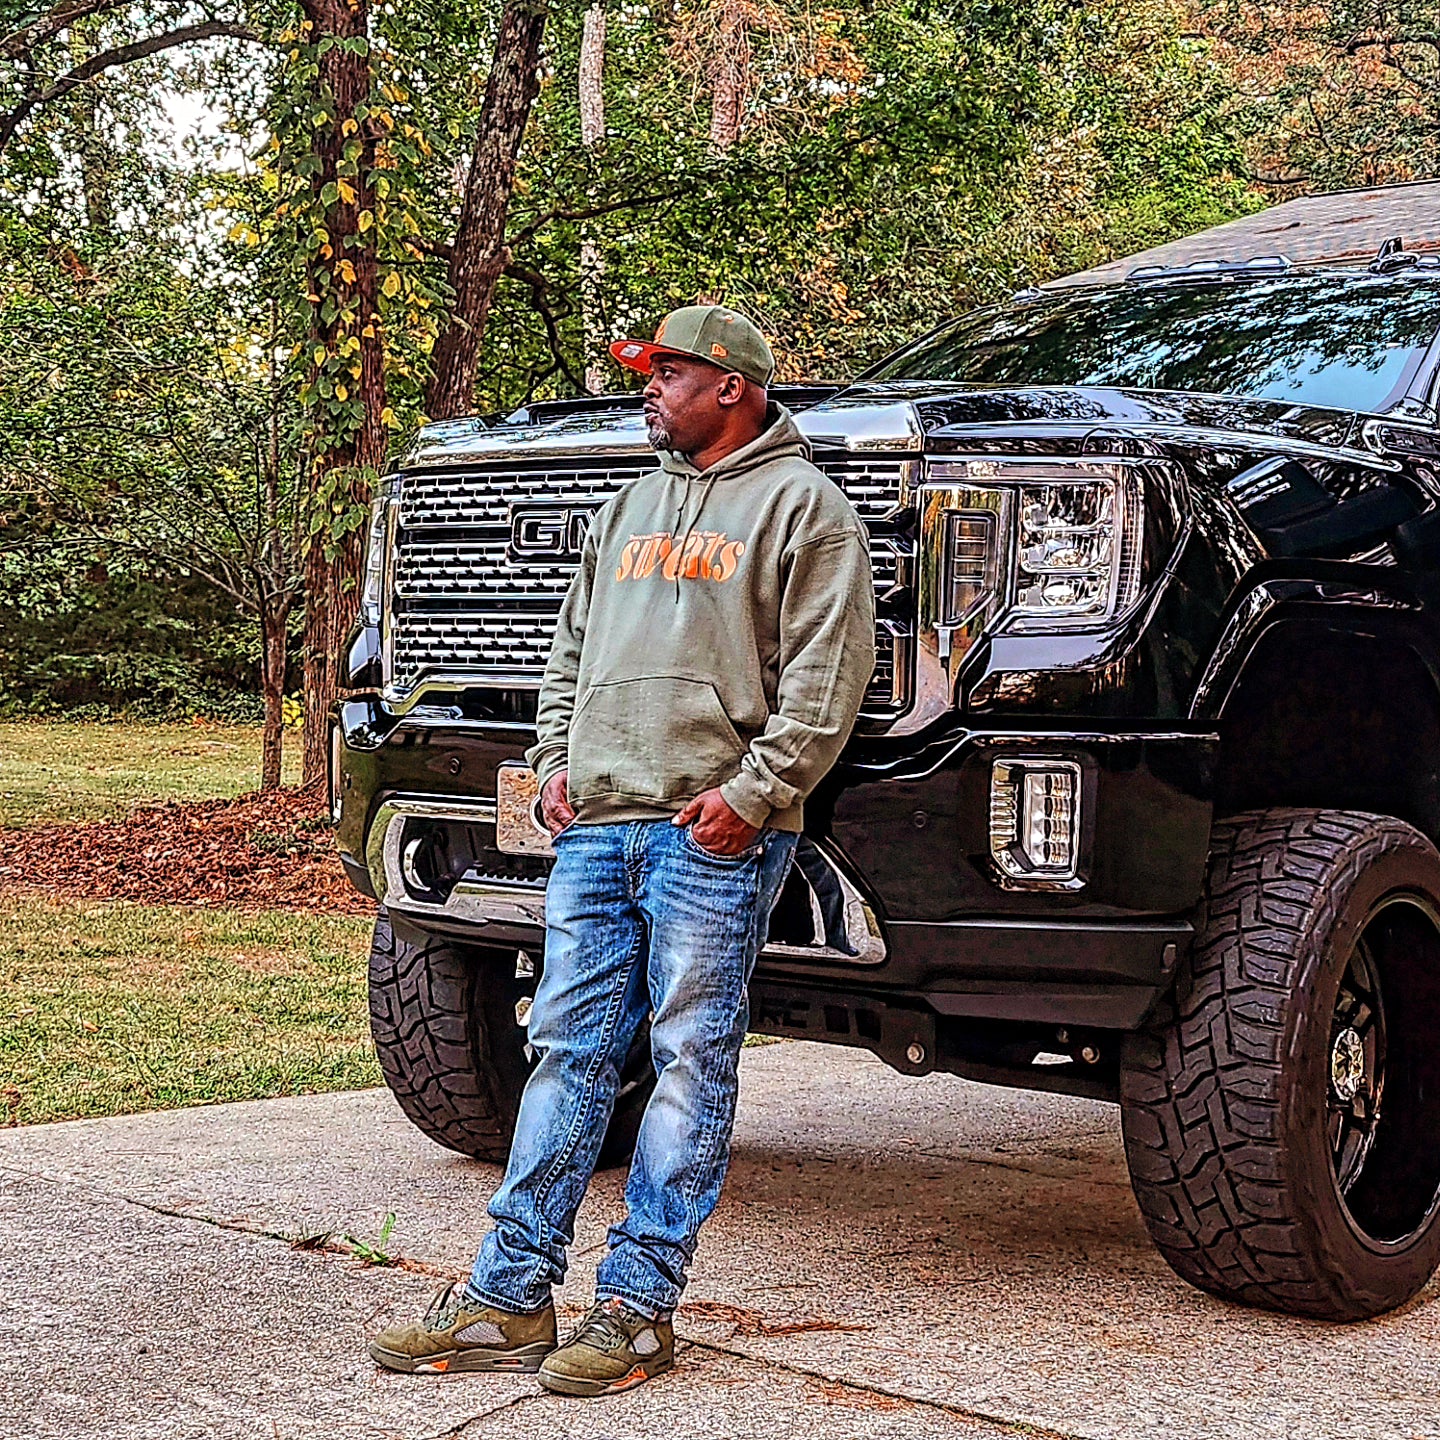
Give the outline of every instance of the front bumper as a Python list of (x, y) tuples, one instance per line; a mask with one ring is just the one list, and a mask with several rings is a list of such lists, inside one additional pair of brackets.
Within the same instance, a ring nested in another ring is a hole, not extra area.
[[(1087, 721), (1084, 728), (987, 725), (984, 731), (953, 726), (922, 739), (855, 742), (807, 807), (807, 829), (872, 917), (880, 943), (860, 956), (768, 946), (756, 967), (757, 1021), (772, 1001), (794, 1013), (797, 998), (856, 993), (946, 1016), (1127, 1029), (1136, 1027), (1167, 985), (1192, 936), (1188, 918), (1200, 895), (1208, 848), (1215, 735), (1171, 730), (1107, 732)], [(519, 757), (534, 736), (528, 724), (464, 719), (451, 707), (417, 707), (401, 718), (373, 697), (344, 700), (335, 710), (337, 835), (343, 861), (355, 884), (422, 929), (475, 943), (540, 947), (544, 923), (543, 874), (492, 855), (496, 768)], [(1039, 753), (1069, 757), (1081, 765), (1087, 799), (1081, 888), (1057, 894), (1005, 882), (989, 857), (989, 782), (995, 760)], [(474, 861), (442, 895), (408, 885), (402, 860), (408, 822), (443, 816), (479, 837)]]

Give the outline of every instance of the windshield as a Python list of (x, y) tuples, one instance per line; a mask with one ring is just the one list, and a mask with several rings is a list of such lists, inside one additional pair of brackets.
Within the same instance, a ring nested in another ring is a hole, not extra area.
[(1404, 392), (1440, 326), (1440, 285), (1431, 279), (1329, 274), (1235, 282), (1135, 284), (1104, 291), (1051, 292), (971, 314), (898, 352), (862, 377), (868, 381), (941, 380), (976, 386), (1097, 386), (1239, 395), (1369, 412), (1389, 409)]

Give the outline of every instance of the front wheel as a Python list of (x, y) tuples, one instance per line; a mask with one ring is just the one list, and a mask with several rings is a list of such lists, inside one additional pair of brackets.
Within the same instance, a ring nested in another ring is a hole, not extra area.
[[(471, 946), (417, 935), (413, 941), (396, 932), (385, 909), (377, 914), (369, 964), (369, 1000), (372, 1035), (383, 1076), (407, 1117), (435, 1142), (474, 1158), (503, 1165), (507, 1159), (523, 1090), (533, 1064), (525, 1027), (535, 983), (534, 969), (517, 949)], [(648, 1025), (643, 1025), (623, 1067), (616, 1102), (599, 1161), (602, 1167), (628, 1162), (655, 1079), (650, 1053)]]
[(1127, 1039), (1122, 1061), (1122, 1125), (1132, 1181), (1149, 1232), (1172, 1267), (1186, 1280), (1224, 1298), (1343, 1322), (1381, 1314), (1415, 1296), (1440, 1264), (1440, 1048), (1433, 1040), (1440, 1014), (1440, 855), (1425, 836), (1396, 819), (1349, 812), (1274, 808), (1216, 824), (1207, 891), (1192, 957), (1179, 973), (1173, 996), (1147, 1029)]

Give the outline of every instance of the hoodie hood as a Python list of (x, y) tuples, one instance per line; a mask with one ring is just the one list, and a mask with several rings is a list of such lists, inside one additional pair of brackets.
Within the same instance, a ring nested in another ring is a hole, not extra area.
[(790, 411), (782, 405), (772, 402), (766, 409), (767, 428), (752, 441), (728, 453), (705, 471), (699, 471), (683, 453), (664, 450), (657, 451), (661, 468), (668, 473), (689, 478), (703, 476), (708, 480), (720, 480), (742, 474), (760, 465), (784, 458), (810, 460), (811, 445), (798, 428)]

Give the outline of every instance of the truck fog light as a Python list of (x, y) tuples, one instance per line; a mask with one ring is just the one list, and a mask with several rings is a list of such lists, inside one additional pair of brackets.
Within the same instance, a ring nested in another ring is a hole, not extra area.
[(990, 853), (1004, 876), (1014, 880), (1078, 887), (1082, 777), (1079, 763), (1058, 760), (998, 759), (993, 764), (990, 797)]

